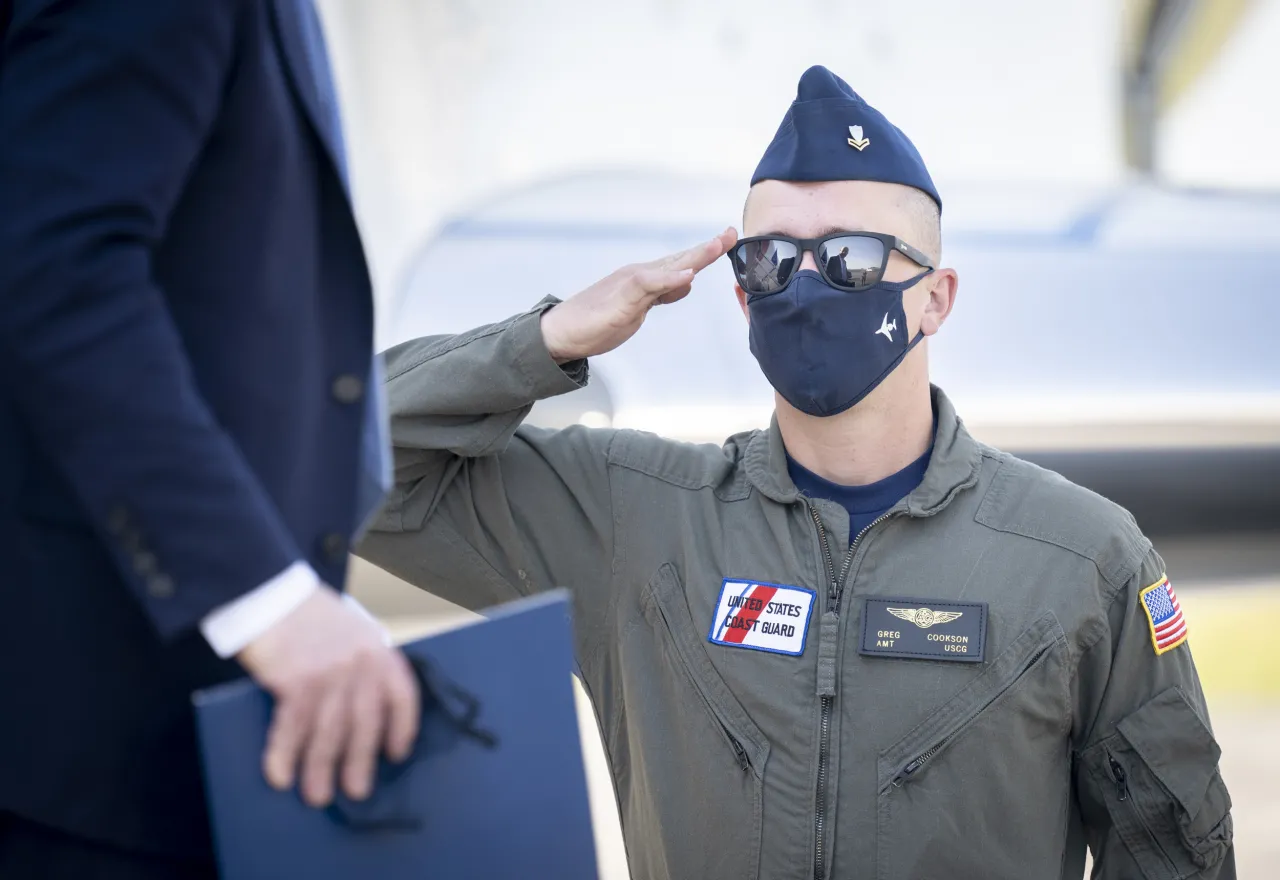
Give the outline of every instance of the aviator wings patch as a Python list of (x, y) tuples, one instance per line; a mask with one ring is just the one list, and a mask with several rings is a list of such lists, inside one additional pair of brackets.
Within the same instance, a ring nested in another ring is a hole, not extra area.
[(884, 610), (897, 617), (910, 622), (923, 629), (928, 628), (934, 625), (949, 622), (962, 616), (963, 612), (934, 611), (926, 607), (920, 608), (899, 608), (889, 607)]

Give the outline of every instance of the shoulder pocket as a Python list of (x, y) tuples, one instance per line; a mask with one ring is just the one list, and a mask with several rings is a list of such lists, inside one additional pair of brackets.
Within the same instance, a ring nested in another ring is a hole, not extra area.
[(1217, 767), (1220, 749), (1206, 725), (1177, 686), (1162, 692), (1119, 722), (1115, 733), (1081, 755), (1101, 790), (1116, 830), (1147, 880), (1171, 880), (1193, 874), (1222, 860), (1233, 840), (1230, 797)]
[(710, 444), (696, 444), (674, 441), (636, 430), (618, 430), (608, 452), (609, 464), (653, 478), (673, 486), (691, 490), (713, 488), (717, 497), (724, 501), (742, 500), (750, 495), (750, 485), (742, 471), (735, 472), (735, 463), (721, 448)]

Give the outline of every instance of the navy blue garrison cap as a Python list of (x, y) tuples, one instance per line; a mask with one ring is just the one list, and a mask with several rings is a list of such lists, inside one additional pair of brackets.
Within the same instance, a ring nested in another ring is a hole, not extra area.
[(753, 175), (751, 185), (766, 179), (794, 181), (871, 180), (908, 185), (921, 190), (933, 198), (941, 210), (941, 200), (919, 153), (906, 135), (857, 95), (844, 81), (822, 66), (813, 66), (802, 75), (795, 98)]

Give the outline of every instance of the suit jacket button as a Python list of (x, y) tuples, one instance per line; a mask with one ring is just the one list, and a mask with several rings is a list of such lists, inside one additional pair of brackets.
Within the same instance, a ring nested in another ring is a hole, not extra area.
[(364, 392), (364, 381), (355, 375), (345, 374), (335, 379), (331, 388), (334, 399), (343, 404), (354, 404), (362, 399)]
[(156, 571), (157, 560), (154, 554), (143, 551), (135, 554), (133, 558), (133, 566), (136, 573), (143, 576), (151, 574)]
[(109, 533), (116, 536), (122, 535), (129, 525), (130, 519), (128, 512), (122, 505), (116, 505), (111, 508), (107, 514), (106, 525)]
[(170, 576), (163, 574), (156, 574), (147, 579), (146, 584), (148, 592), (153, 598), (167, 598), (172, 596), (174, 592), (174, 582)]
[(330, 564), (336, 565), (342, 563), (347, 553), (347, 538), (340, 533), (331, 533), (324, 536), (321, 542), (321, 550), (324, 557)]

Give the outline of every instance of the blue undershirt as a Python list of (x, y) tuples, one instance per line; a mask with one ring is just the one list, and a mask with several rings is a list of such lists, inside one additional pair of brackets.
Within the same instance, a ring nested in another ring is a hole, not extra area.
[(813, 473), (799, 464), (788, 453), (787, 463), (790, 476), (799, 491), (810, 498), (833, 501), (846, 509), (850, 519), (849, 537), (851, 542), (868, 526), (916, 488), (922, 481), (931, 458), (932, 445), (922, 456), (901, 470), (875, 483), (858, 486), (847, 486), (835, 483)]

